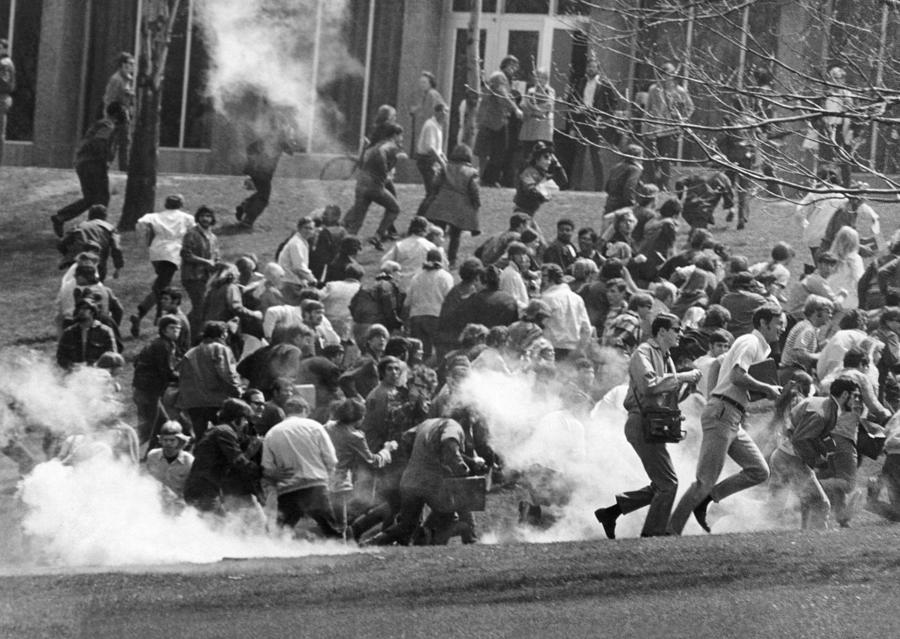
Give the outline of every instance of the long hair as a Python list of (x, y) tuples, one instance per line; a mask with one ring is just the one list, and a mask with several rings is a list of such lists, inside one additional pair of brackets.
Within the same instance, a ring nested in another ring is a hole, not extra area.
[(837, 256), (840, 261), (844, 261), (851, 255), (858, 253), (860, 246), (858, 233), (854, 228), (844, 226), (840, 229), (836, 235), (832, 244), (831, 251)]

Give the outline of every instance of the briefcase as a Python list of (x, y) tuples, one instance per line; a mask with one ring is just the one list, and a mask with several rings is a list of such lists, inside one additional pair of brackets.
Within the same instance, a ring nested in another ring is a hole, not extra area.
[[(749, 367), (748, 374), (755, 379), (760, 382), (772, 385), (778, 385), (777, 370), (777, 365), (773, 359), (766, 359)], [(749, 391), (749, 398), (751, 402), (757, 401), (766, 398), (765, 394), (753, 391)]]

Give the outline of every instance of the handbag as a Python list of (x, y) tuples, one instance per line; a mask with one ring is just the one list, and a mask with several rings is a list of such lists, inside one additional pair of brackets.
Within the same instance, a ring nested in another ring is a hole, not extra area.
[(677, 443), (683, 440), (687, 432), (681, 427), (685, 419), (678, 408), (660, 406), (654, 407), (641, 408), (641, 415), (644, 438), (647, 443)]
[[(666, 406), (643, 406), (637, 392), (632, 392), (640, 412), (643, 435), (646, 443), (678, 443), (684, 439), (686, 432), (681, 426), (685, 419), (679, 408)], [(631, 380), (632, 390), (635, 386), (633, 378)]]

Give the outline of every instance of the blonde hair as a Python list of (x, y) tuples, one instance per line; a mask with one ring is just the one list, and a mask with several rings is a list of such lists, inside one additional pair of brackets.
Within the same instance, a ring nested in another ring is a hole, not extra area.
[(856, 230), (846, 226), (841, 228), (835, 236), (834, 240), (831, 247), (831, 251), (837, 256), (840, 261), (844, 261), (851, 255), (858, 253), (860, 247), (859, 236)]

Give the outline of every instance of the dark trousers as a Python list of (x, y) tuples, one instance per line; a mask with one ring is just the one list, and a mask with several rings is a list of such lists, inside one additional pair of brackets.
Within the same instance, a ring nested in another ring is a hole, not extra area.
[(137, 411), (137, 431), (139, 443), (144, 444), (150, 442), (155, 439), (162, 424), (168, 418), (161, 401), (161, 397), (145, 391), (133, 388), (133, 398)]
[(277, 522), (279, 526), (293, 528), (305, 514), (316, 522), (325, 537), (336, 538), (342, 538), (342, 533), (336, 529), (333, 515), (326, 486), (313, 486), (306, 488), (289, 492), (278, 496), (278, 515)]
[(186, 411), (191, 421), (191, 426), (194, 442), (199, 442), (202, 438), (206, 431), (209, 423), (215, 423), (219, 407), (217, 406), (201, 407), (188, 408)]
[(436, 195), (436, 184), (438, 175), (441, 167), (435, 162), (433, 156), (429, 155), (416, 155), (416, 164), (422, 178), (425, 191), (425, 195), (417, 210), (416, 215), (421, 216), (425, 216), (428, 208)]
[(678, 136), (662, 136), (648, 142), (648, 149), (650, 154), (649, 159), (646, 163), (646, 171), (650, 177), (650, 181), (657, 185), (661, 190), (669, 190), (671, 178), (671, 160), (677, 156)]
[(170, 286), (175, 273), (179, 267), (174, 263), (162, 260), (152, 261), (152, 265), (156, 273), (156, 277), (151, 287), (151, 291), (138, 306), (138, 316), (143, 317), (149, 310), (155, 306), (157, 310), (157, 318), (160, 314), (159, 303), (159, 298), (162, 290)]
[(199, 338), (202, 328), (200, 324), (202, 320), (202, 304), (204, 299), (207, 281), (205, 280), (182, 280), (182, 287), (187, 294), (191, 304), (191, 308), (188, 317), (191, 329), (191, 333), (195, 338)]
[(617, 495), (616, 501), (624, 515), (646, 506), (650, 506), (642, 531), (642, 536), (656, 536), (665, 534), (677, 491), (678, 480), (665, 443), (649, 443), (645, 441), (640, 413), (629, 412), (625, 426), (626, 439), (638, 455), (646, 473), (650, 479), (650, 484), (642, 488)]
[(498, 130), (484, 129), (478, 131), (479, 140), (476, 146), (479, 150), (482, 167), (481, 182), (487, 186), (493, 186), (499, 184), (507, 161), (508, 143), (508, 129), (505, 125)]
[(263, 213), (269, 202), (271, 194), (271, 188), (274, 171), (255, 171), (248, 173), (248, 177), (252, 182), (255, 190), (254, 193), (244, 200), (240, 205), (243, 211), (242, 221), (246, 224), (252, 225), (259, 216)]
[(724, 172), (732, 183), (738, 210), (738, 219), (739, 223), (746, 223), (749, 218), (749, 198), (750, 180), (736, 170), (729, 169)]
[(79, 216), (94, 204), (108, 205), (110, 198), (108, 173), (105, 163), (85, 163), (76, 165), (76, 172), (81, 186), (82, 198), (61, 209), (56, 213), (56, 217), (64, 222)]
[(381, 238), (387, 235), (400, 212), (400, 207), (397, 198), (386, 185), (357, 186), (354, 203), (344, 216), (343, 224), (349, 233), (354, 235), (358, 233), (364, 222), (370, 205), (374, 203), (384, 207), (384, 215), (375, 234)]
[(435, 339), (438, 329), (438, 316), (421, 316), (409, 317), (409, 328), (411, 337), (421, 340), (423, 344), (423, 354), (425, 359), (428, 360), (432, 353)]
[(115, 144), (118, 161), (119, 170), (124, 172), (128, 171), (129, 154), (131, 139), (131, 124), (130, 118), (115, 128), (113, 134), (113, 143)]
[(429, 519), (434, 529), (442, 530), (452, 525), (455, 517), (454, 513), (442, 512), (439, 505), (432, 494), (401, 490), (401, 508), (396, 523), (378, 535), (375, 539), (378, 545), (388, 545), (394, 542), (404, 545), (408, 545), (420, 521), (424, 506), (428, 505), (431, 509)]

